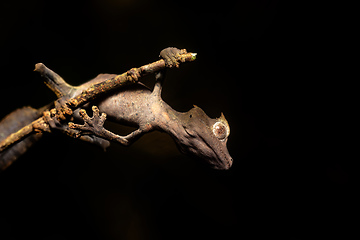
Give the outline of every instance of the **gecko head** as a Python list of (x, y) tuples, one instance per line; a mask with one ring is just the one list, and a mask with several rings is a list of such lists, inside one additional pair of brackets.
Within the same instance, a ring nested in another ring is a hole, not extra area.
[(229, 169), (232, 164), (232, 159), (226, 146), (230, 130), (229, 124), (222, 113), (220, 117), (215, 119), (209, 118), (201, 108), (194, 106), (190, 111), (184, 113), (182, 121), (183, 129), (176, 137), (176, 141), (180, 149), (184, 153), (188, 153), (196, 156), (202, 159), (211, 165), (214, 169)]

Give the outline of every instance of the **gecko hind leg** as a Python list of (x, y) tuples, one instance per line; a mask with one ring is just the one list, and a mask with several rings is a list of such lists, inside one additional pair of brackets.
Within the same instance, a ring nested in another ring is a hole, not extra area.
[(34, 72), (35, 71), (39, 72), (40, 74), (43, 78), (46, 85), (56, 94), (58, 98), (60, 98), (64, 96), (69, 96), (71, 93), (76, 87), (69, 85), (63, 78), (53, 71), (45, 66), (43, 63), (36, 63)]
[(125, 136), (121, 136), (114, 133), (104, 128), (104, 123), (106, 119), (106, 115), (104, 112), (100, 115), (98, 107), (94, 106), (92, 108), (93, 112), (93, 116), (89, 117), (85, 110), (81, 109), (79, 113), (81, 118), (85, 121), (83, 125), (71, 123), (70, 121), (69, 126), (72, 129), (76, 129), (80, 131), (80, 136), (87, 135), (91, 134), (108, 140), (120, 143), (123, 145), (128, 146), (130, 145), (144, 133), (141, 129), (138, 129), (129, 134)]

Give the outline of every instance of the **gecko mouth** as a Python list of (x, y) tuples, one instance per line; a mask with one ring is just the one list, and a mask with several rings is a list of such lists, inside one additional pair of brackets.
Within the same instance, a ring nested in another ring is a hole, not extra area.
[(215, 161), (211, 163), (211, 165), (214, 169), (223, 170), (227, 170), (232, 166), (233, 160), (229, 153), (228, 152), (228, 151), (225, 147), (225, 150), (219, 149), (219, 151), (214, 151), (214, 153), (216, 156), (216, 157)]
[(226, 145), (226, 141), (224, 142), (212, 142), (212, 144), (200, 137), (203, 141), (201, 142), (203, 143), (198, 145), (199, 157), (200, 157), (210, 164), (210, 165), (213, 169), (222, 170), (227, 170), (232, 166), (233, 160), (229, 153), (227, 148)]

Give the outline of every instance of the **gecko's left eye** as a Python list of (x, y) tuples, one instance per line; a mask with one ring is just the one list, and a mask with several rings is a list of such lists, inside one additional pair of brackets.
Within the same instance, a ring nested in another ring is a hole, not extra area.
[(225, 124), (221, 122), (216, 122), (213, 126), (213, 132), (216, 137), (220, 140), (222, 140), (226, 138), (227, 136), (227, 130)]

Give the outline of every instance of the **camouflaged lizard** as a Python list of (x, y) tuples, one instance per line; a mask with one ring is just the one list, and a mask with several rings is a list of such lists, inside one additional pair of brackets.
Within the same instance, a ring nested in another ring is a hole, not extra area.
[[(152, 91), (142, 83), (138, 83), (119, 89), (92, 102), (93, 117), (89, 117), (84, 109), (78, 109), (74, 112), (75, 120), (82, 124), (71, 123), (64, 125), (56, 119), (48, 117), (48, 122), (53, 129), (59, 129), (63, 131), (78, 131), (76, 136), (105, 148), (110, 144), (106, 139), (120, 143), (126, 146), (130, 145), (145, 133), (155, 130), (166, 132), (174, 139), (181, 152), (199, 157), (216, 169), (229, 169), (233, 163), (226, 146), (230, 130), (229, 124), (222, 113), (220, 117), (215, 119), (208, 117), (202, 109), (196, 106), (187, 112), (179, 112), (173, 109), (161, 99), (162, 86), (165, 76), (165, 69), (155, 74), (156, 82)], [(101, 82), (115, 76), (114, 74), (100, 74), (95, 78), (79, 86), (72, 86), (68, 84), (58, 75), (47, 68), (44, 76), (46, 84), (54, 91), (63, 97), (57, 101), (58, 105), (64, 99), (68, 99), (76, 96), (93, 84)], [(37, 110), (30, 107), (24, 107), (11, 113), (0, 122), (0, 141), (8, 135), (39, 117), (45, 108)], [(39, 139), (41, 135), (31, 135), (0, 154), (0, 169), (4, 169), (22, 154)], [(103, 125), (106, 118), (114, 122), (138, 127), (138, 129), (125, 136), (120, 136), (105, 129)], [(159, 54), (165, 61), (167, 67), (178, 66), (180, 50), (176, 48), (166, 48)]]

